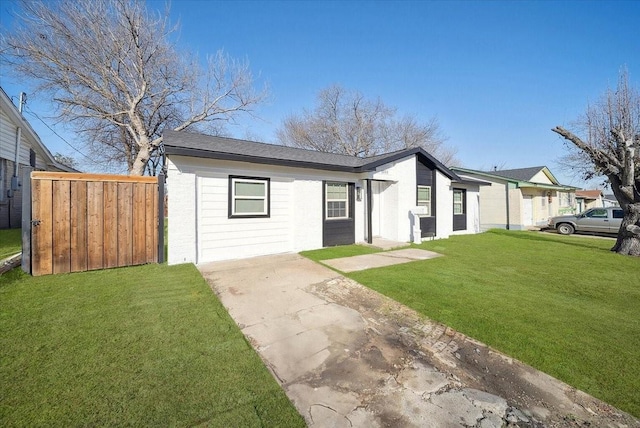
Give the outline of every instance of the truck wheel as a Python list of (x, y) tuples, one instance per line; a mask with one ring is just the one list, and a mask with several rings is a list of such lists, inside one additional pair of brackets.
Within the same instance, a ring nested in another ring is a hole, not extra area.
[(559, 234), (565, 235), (569, 235), (573, 233), (574, 233), (575, 229), (574, 228), (571, 224), (566, 223), (562, 223), (557, 226), (557, 230)]

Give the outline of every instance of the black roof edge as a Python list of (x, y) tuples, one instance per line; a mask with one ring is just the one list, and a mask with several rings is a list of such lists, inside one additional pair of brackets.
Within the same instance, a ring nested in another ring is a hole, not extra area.
[(281, 166), (316, 169), (332, 171), (349, 172), (355, 173), (360, 172), (360, 168), (328, 164), (324, 164), (294, 160), (290, 160), (271, 158), (266, 158), (247, 155), (235, 154), (206, 150), (178, 147), (177, 146), (165, 145), (165, 153), (168, 155), (174, 155), (194, 157), (215, 159), (235, 161)]

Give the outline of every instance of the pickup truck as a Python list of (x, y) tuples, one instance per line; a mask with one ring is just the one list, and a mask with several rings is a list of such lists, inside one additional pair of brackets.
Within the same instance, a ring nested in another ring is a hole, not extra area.
[(586, 232), (608, 234), (617, 234), (619, 230), (623, 217), (623, 210), (619, 207), (607, 207), (605, 208), (591, 208), (579, 214), (558, 216), (549, 218), (548, 223), (549, 228), (557, 230), (558, 234), (569, 235), (575, 232)]

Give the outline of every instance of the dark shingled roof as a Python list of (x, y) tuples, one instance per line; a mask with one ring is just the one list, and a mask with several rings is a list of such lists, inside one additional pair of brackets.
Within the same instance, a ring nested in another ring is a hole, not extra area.
[(373, 171), (378, 166), (416, 154), (427, 159), (451, 179), (458, 181), (458, 176), (421, 148), (410, 148), (371, 157), (364, 158), (316, 151), (237, 139), (199, 134), (183, 131), (163, 131), (163, 142), (166, 154), (239, 161), (267, 164), (338, 171), (356, 172)]
[(511, 179), (522, 181), (530, 181), (540, 171), (546, 167), (544, 166), (538, 166), (536, 167), (532, 167), (515, 169), (492, 171), (487, 171), (487, 173), (498, 176)]

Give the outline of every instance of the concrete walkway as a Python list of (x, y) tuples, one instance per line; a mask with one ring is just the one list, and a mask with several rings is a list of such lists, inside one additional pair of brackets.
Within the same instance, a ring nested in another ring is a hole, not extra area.
[(381, 267), (405, 263), (413, 261), (430, 259), (441, 256), (441, 254), (421, 249), (403, 249), (371, 254), (325, 260), (321, 262), (343, 272), (350, 272), (364, 270), (377, 267)]
[(407, 308), (299, 255), (288, 254), (228, 262), (221, 262), (197, 266), (282, 386), (310, 427), (524, 427), (557, 426), (640, 427), (638, 420), (523, 364), (495, 352), (483, 345), (442, 325), (423, 318)]

